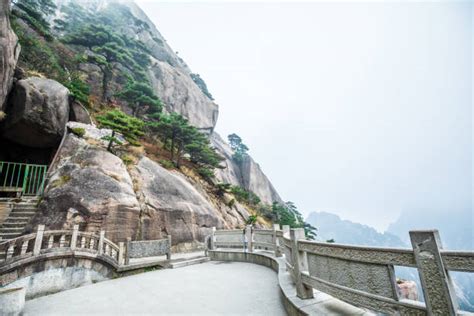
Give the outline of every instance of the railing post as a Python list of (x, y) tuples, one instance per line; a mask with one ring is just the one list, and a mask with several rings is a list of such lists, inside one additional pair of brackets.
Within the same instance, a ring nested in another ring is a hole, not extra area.
[(125, 250), (125, 265), (129, 265), (130, 259), (130, 253), (131, 241), (131, 237), (127, 237), (126, 241)]
[(277, 235), (277, 231), (280, 230), (280, 224), (274, 224), (273, 227), (273, 232), (272, 237), (274, 248), (275, 257), (281, 257), (282, 255), (280, 247), (279, 242)]
[(166, 255), (167, 256), (167, 260), (171, 260), (171, 251), (172, 243), (172, 239), (171, 235), (168, 235), (168, 239), (169, 247), (168, 251)]
[(283, 234), (286, 238), (290, 238), (290, 226), (288, 225), (282, 225)]
[(298, 250), (298, 239), (305, 239), (305, 232), (303, 228), (290, 229), (290, 234), (292, 249), (292, 258), (294, 274), (297, 293), (297, 296), (302, 299), (313, 298), (313, 289), (307, 286), (302, 283), (301, 272), (306, 270), (306, 266), (305, 262), (306, 258), (305, 253)]
[(245, 233), (247, 240), (248, 244), (247, 245), (247, 251), (251, 253), (253, 252), (253, 229), (251, 225), (247, 225), (246, 228)]
[(118, 257), (118, 264), (119, 266), (123, 265), (124, 257), (124, 242), (119, 242), (118, 244), (119, 248)]
[(41, 249), (45, 225), (38, 225), (33, 251), (33, 255), (39, 255)]
[(440, 251), (442, 246), (438, 230), (429, 230), (427, 231), (410, 231), (410, 237), (421, 282), (426, 304), (428, 315), (456, 315), (458, 305), (453, 285), (449, 276), (444, 267)]
[(105, 231), (101, 230), (99, 235), (98, 248), (98, 254), (101, 255), (103, 254), (103, 247), (105, 235)]
[(211, 235), (210, 240), (210, 248), (211, 250), (215, 250), (215, 237), (216, 227), (212, 227)]
[(75, 250), (77, 242), (78, 233), (79, 229), (79, 225), (74, 225), (73, 228), (73, 230), (71, 238), (71, 242), (70, 246), (71, 250)]

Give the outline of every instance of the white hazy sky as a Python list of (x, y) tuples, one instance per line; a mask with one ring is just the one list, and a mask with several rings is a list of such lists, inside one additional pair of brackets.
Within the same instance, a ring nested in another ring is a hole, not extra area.
[(155, 23), (168, 42), (190, 66), (194, 72), (201, 74), (221, 108), (217, 131), (224, 136), (234, 132), (240, 135), (284, 199), (294, 201), (304, 214), (314, 211), (329, 211), (351, 220), (371, 225), (382, 231), (404, 211), (419, 208), (445, 209), (447, 213), (457, 208), (472, 207), (472, 140), (473, 6), (471, 2), (354, 2), (248, 2), (169, 2), (138, 0), (139, 4)]

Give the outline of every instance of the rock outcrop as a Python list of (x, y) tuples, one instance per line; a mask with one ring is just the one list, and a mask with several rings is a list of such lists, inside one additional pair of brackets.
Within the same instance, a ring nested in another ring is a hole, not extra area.
[(53, 147), (58, 145), (64, 132), (69, 116), (69, 90), (59, 83), (53, 80), (34, 77), (22, 80), (16, 83), (8, 103), (6, 120), (3, 122), (2, 133), (5, 138), (25, 146), (40, 148), (46, 148)]
[(133, 184), (125, 166), (120, 158), (97, 146), (89, 144), (85, 139), (79, 138), (69, 133), (59, 153), (59, 163), (57, 167), (52, 173), (49, 183), (45, 190), (43, 199), (39, 207), (39, 211), (31, 224), (45, 224), (51, 229), (69, 229), (75, 224), (80, 224), (81, 230), (90, 231), (106, 230), (108, 238), (116, 240), (123, 240), (128, 236), (133, 236), (138, 229), (140, 210), (133, 188)]
[(188, 244), (194, 241), (203, 241), (205, 236), (209, 234), (211, 226), (221, 229), (234, 227), (243, 224), (248, 215), (245, 209), (231, 208), (220, 203), (212, 204), (212, 198), (197, 185), (177, 171), (170, 171), (144, 156), (139, 162), (132, 173), (139, 199), (142, 203), (141, 228), (141, 239), (155, 239), (171, 234), (173, 239), (173, 244)]
[(241, 164), (237, 164), (232, 158), (233, 152), (229, 145), (217, 133), (213, 133), (211, 137), (212, 144), (225, 159), (224, 164), (226, 168), (216, 170), (216, 176), (220, 182), (229, 183), (233, 185), (241, 186), (247, 190), (254, 192), (265, 204), (271, 204), (274, 202), (282, 203), (283, 202), (278, 193), (260, 167), (251, 157), (247, 157)]
[(11, 28), (9, 19), (10, 5), (10, 0), (0, 0), (0, 111), (4, 111), (6, 98), (11, 88), (13, 80), (13, 75), (20, 51), (20, 47), (18, 43), (17, 37)]
[(218, 106), (207, 97), (202, 92), (189, 75), (178, 68), (174, 68), (166, 62), (155, 61), (150, 70), (150, 77), (152, 84), (160, 98), (164, 102), (167, 112), (177, 112), (187, 118), (191, 124), (204, 131), (212, 132), (217, 121), (218, 115)]
[(85, 107), (79, 102), (77, 101), (73, 101), (70, 105), (69, 121), (79, 122), (82, 123), (87, 124), (91, 124), (92, 122), (89, 114)]
[(126, 167), (120, 158), (105, 150), (106, 143), (101, 142), (102, 135), (106, 135), (111, 131), (98, 129), (91, 125), (72, 122), (67, 124), (71, 128), (79, 127), (85, 130), (84, 138), (80, 138), (71, 133), (67, 135), (64, 143), (58, 154), (58, 164), (54, 166), (38, 212), (29, 228), (30, 231), (38, 224), (44, 224), (51, 229), (69, 229), (75, 224), (80, 224), (81, 230), (97, 232), (102, 229), (106, 231), (106, 236), (115, 241), (123, 241), (128, 237), (140, 240), (159, 239), (171, 234), (173, 239), (173, 245), (181, 250), (195, 248), (204, 241), (205, 236), (209, 234), (211, 227), (230, 228), (243, 225), (249, 215), (246, 209), (237, 203), (231, 207), (209, 195), (198, 181), (189, 178), (177, 171), (170, 171), (144, 156), (138, 162), (136, 166)]

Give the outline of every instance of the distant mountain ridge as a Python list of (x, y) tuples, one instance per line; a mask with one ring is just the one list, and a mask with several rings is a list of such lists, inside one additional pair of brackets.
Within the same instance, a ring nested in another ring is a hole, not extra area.
[(408, 247), (408, 245), (397, 236), (390, 233), (379, 233), (373, 228), (369, 226), (341, 219), (340, 217), (334, 214), (325, 212), (311, 212), (306, 220), (309, 223), (318, 228), (318, 235), (317, 239), (323, 241), (334, 239), (336, 243), (358, 245), (386, 247)]

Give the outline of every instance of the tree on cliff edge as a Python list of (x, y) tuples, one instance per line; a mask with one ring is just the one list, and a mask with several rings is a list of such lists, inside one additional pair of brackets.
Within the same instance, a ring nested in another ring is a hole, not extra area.
[(111, 110), (102, 115), (97, 116), (97, 120), (100, 126), (106, 128), (112, 129), (112, 134), (103, 139), (110, 141), (108, 145), (107, 150), (111, 152), (114, 143), (121, 144), (120, 140), (116, 139), (116, 132), (122, 134), (125, 139), (132, 145), (138, 145), (138, 138), (144, 135), (143, 130), (144, 126), (144, 122), (134, 117), (128, 115), (119, 110)]

